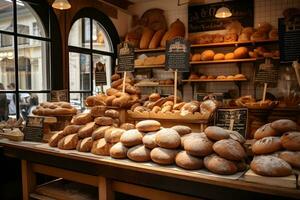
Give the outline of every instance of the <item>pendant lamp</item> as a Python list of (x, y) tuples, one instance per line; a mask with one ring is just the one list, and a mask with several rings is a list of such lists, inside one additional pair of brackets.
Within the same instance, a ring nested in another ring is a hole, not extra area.
[[(218, 18), (226, 18), (232, 16), (232, 13), (231, 12), (227, 7), (223, 6), (219, 8), (216, 12), (215, 17)], [(224, 0), (223, 1), (224, 3)]]
[(71, 4), (67, 1), (69, 0), (55, 0), (53, 4), (52, 5), (53, 8), (63, 10), (69, 9), (71, 8)]

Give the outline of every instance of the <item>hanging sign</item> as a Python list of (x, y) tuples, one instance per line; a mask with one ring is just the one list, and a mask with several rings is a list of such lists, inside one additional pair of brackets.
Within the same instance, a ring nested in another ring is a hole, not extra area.
[(96, 62), (95, 76), (95, 80), (96, 86), (103, 85), (103, 84), (107, 84), (106, 71), (105, 64), (100, 62), (98, 62), (97, 64)]
[(42, 142), (43, 138), (44, 122), (44, 117), (28, 116), (26, 123), (26, 125), (23, 130), (24, 136), (24, 140), (27, 141)]
[(50, 98), (52, 102), (66, 101), (67, 103), (68, 99), (68, 90), (52, 90), (50, 93)]
[(125, 42), (118, 44), (118, 67), (117, 71), (119, 72), (123, 72), (127, 71), (131, 72), (134, 71), (134, 48), (129, 43)]

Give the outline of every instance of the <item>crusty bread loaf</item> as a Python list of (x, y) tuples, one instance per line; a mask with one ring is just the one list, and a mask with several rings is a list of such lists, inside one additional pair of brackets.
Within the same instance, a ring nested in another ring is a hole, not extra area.
[(88, 123), (93, 121), (93, 119), (90, 113), (80, 113), (82, 114), (75, 115), (72, 120), (73, 124), (78, 125), (84, 125)]
[(104, 156), (109, 156), (110, 154), (110, 149), (112, 145), (112, 144), (109, 143), (103, 138), (100, 139), (95, 141), (94, 140), (93, 145), (91, 151), (94, 154)]
[(93, 144), (93, 139), (90, 137), (86, 137), (86, 138), (79, 140), (79, 141), (76, 147), (76, 150), (80, 152), (90, 152)]
[(265, 154), (269, 154), (277, 151), (281, 149), (282, 147), (281, 142), (279, 137), (273, 137), (269, 136), (271, 137), (266, 137), (256, 141), (252, 146), (252, 152), (257, 155)]
[(192, 129), (190, 127), (181, 125), (176, 125), (170, 128), (175, 129), (173, 130), (177, 131), (177, 133), (181, 136), (188, 134), (192, 132)]
[(300, 130), (298, 125), (293, 121), (288, 119), (279, 119), (281, 120), (277, 120), (271, 123), (271, 127), (280, 133), (284, 133), (290, 131), (295, 131)]
[(239, 47), (235, 49), (234, 52), (234, 56), (236, 59), (240, 59), (247, 58), (248, 56), (248, 51), (247, 47)]
[(235, 174), (238, 170), (238, 169), (234, 162), (230, 161), (216, 155), (217, 154), (211, 154), (213, 155), (206, 156), (204, 159), (204, 164), (207, 169), (212, 172), (217, 174), (226, 175)]
[(142, 139), (143, 144), (147, 147), (147, 148), (152, 149), (156, 147), (157, 147), (157, 145), (155, 141), (156, 136), (157, 132), (148, 132), (147, 135), (146, 133)]
[(213, 50), (206, 50), (202, 52), (201, 55), (201, 61), (209, 61), (214, 59), (215, 54)]
[(202, 137), (206, 138), (206, 135), (202, 132), (200, 133), (190, 133), (182, 136), (181, 139), (181, 148), (184, 148), (184, 143), (185, 139), (189, 138), (193, 138)]
[(68, 125), (63, 129), (63, 133), (62, 133), (64, 136), (72, 134), (79, 132), (77, 131), (83, 126), (79, 125)]
[(121, 78), (122, 77), (118, 74), (116, 73), (112, 75), (111, 78), (112, 81), (115, 81)]
[(202, 168), (203, 168), (204, 164), (203, 165), (203, 160), (200, 158), (193, 156), (189, 154), (185, 151), (178, 152), (175, 158), (175, 161), (178, 166), (185, 169), (192, 170), (196, 170)]
[(113, 98), (112, 105), (113, 106), (114, 106), (122, 108), (126, 108), (128, 106), (128, 102), (130, 99), (130, 95), (126, 93), (120, 93), (122, 94), (118, 97), (114, 99)]
[(106, 110), (104, 114), (104, 116), (114, 118), (119, 118), (120, 114), (119, 111), (112, 109), (108, 109), (110, 110)]
[(131, 129), (133, 130), (128, 130), (123, 133), (120, 139), (120, 140), (125, 146), (130, 147), (135, 146), (141, 144), (142, 144), (142, 139), (144, 134), (139, 131), (136, 129)]
[(291, 132), (287, 132), (282, 135), (281, 138), (281, 143), (284, 148), (288, 150), (295, 151), (300, 151), (300, 132), (292, 131)]
[(201, 157), (206, 156), (212, 153), (213, 151), (213, 147), (212, 149), (213, 144), (208, 138), (202, 135), (199, 137), (188, 137), (185, 139), (183, 144), (184, 148), (187, 152), (188, 153), (192, 155)]
[(161, 125), (158, 121), (154, 120), (145, 120), (138, 122), (136, 125), (136, 127), (139, 131), (144, 132), (151, 132), (156, 131), (160, 129)]
[(128, 148), (124, 146), (121, 142), (119, 142), (115, 144), (111, 147), (110, 152), (110, 156), (114, 158), (120, 159), (125, 158), (127, 158), (127, 154)]
[(237, 41), (238, 37), (238, 35), (237, 34), (233, 32), (228, 32), (230, 33), (226, 33), (224, 36), (224, 42), (233, 42)]
[(180, 146), (181, 142), (180, 136), (176, 130), (168, 128), (164, 128), (164, 129), (159, 130), (156, 135), (155, 141), (157, 145), (161, 147), (166, 148), (174, 149)]
[(149, 101), (155, 102), (156, 101), (160, 99), (161, 97), (159, 93), (153, 93), (149, 95)]
[(77, 145), (79, 139), (78, 138), (77, 134), (70, 134), (63, 138), (58, 142), (58, 148), (61, 149), (68, 150), (75, 149)]
[(83, 138), (90, 137), (95, 129), (98, 127), (95, 123), (96, 122), (90, 122), (80, 128), (78, 131), (78, 136), (79, 138)]
[(92, 138), (93, 140), (97, 140), (103, 138), (104, 138), (105, 132), (106, 130), (112, 128), (111, 126), (101, 126), (99, 127), (92, 132)]
[(51, 136), (51, 139), (50, 137), (48, 144), (49, 142), (49, 146), (53, 147), (57, 147), (58, 143), (65, 135), (64, 136), (63, 131), (58, 131), (58, 132)]
[(287, 162), (280, 158), (278, 158), (274, 156), (255, 156), (250, 165), (251, 170), (252, 170), (257, 174), (264, 176), (279, 177), (284, 176), (288, 176), (292, 174), (292, 169), (290, 165)]
[(147, 49), (149, 46), (149, 44), (154, 34), (154, 31), (151, 29), (147, 27), (144, 27), (142, 35), (140, 42), (140, 46), (139, 44), (140, 49)]
[(168, 149), (160, 147), (155, 147), (157, 148), (152, 149), (150, 154), (151, 158), (152, 161), (159, 164), (166, 165), (173, 164), (175, 162), (175, 158), (178, 151), (173, 149)]
[(115, 95), (120, 92), (118, 91), (120, 90), (118, 90), (114, 88), (110, 88), (106, 90), (106, 94), (109, 96)]
[(91, 108), (90, 113), (93, 118), (99, 117), (104, 115), (104, 114), (106, 110), (106, 106), (95, 106)]
[(204, 131), (204, 132), (209, 139), (217, 141), (219, 140), (226, 139), (230, 137), (229, 135), (229, 131), (220, 127), (216, 126), (208, 126)]
[(149, 49), (156, 48), (160, 45), (161, 40), (164, 35), (166, 31), (163, 29), (156, 31), (153, 36), (149, 44)]
[(271, 127), (271, 123), (267, 123), (269, 124), (266, 124), (257, 129), (254, 134), (254, 139), (261, 139), (265, 137), (272, 136), (276, 136), (278, 135), (278, 131), (277, 131)]
[(114, 80), (111, 84), (111, 87), (117, 89), (117, 87), (123, 83), (123, 79), (119, 79), (115, 81)]
[(150, 150), (143, 145), (140, 145), (133, 147), (129, 149), (127, 153), (127, 157), (132, 160), (138, 162), (146, 162), (151, 160), (150, 155)]
[(246, 141), (246, 140), (239, 132), (235, 131), (229, 131), (229, 137), (234, 140), (240, 143), (240, 144), (244, 144)]
[(94, 118), (96, 119), (94, 120), (97, 125), (102, 126), (111, 126), (113, 123), (113, 119), (110, 117), (96, 117), (98, 118)]
[(213, 60), (224, 60), (225, 59), (225, 55), (222, 53), (217, 53), (216, 55), (215, 53)]
[(183, 102), (179, 102), (181, 103), (177, 103), (173, 106), (173, 110), (179, 110), (187, 103)]
[(194, 55), (193, 53), (191, 60), (194, 61), (200, 61), (201, 59), (201, 54), (199, 53), (195, 53)]
[(185, 27), (183, 23), (178, 19), (170, 25), (170, 29), (165, 33), (161, 41), (160, 45), (163, 47), (165, 47), (166, 46), (166, 42), (173, 39), (174, 38), (178, 36), (183, 37), (185, 36)]
[(135, 125), (131, 123), (122, 123), (120, 126), (121, 129), (128, 130), (135, 129)]
[(280, 156), (278, 157), (284, 160), (292, 166), (292, 167), (300, 169), (300, 151), (283, 151), (281, 152), (280, 152), (278, 156)]
[(235, 59), (234, 54), (235, 53), (226, 53), (224, 58), (226, 59), (224, 60), (228, 60)]
[(110, 128), (112, 129), (107, 129), (105, 132), (104, 139), (105, 137), (106, 142), (111, 143), (117, 143), (119, 142), (122, 135), (125, 131), (125, 130), (118, 128)]
[(230, 160), (239, 161), (245, 158), (246, 157), (246, 153), (244, 149), (239, 142), (236, 141), (231, 139), (224, 139), (217, 141), (213, 146), (213, 150), (221, 157)]

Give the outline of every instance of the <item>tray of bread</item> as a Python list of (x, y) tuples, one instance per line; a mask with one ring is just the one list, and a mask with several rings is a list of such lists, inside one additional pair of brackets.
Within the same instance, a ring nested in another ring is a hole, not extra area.
[(236, 105), (241, 107), (245, 107), (249, 109), (262, 109), (266, 110), (268, 109), (272, 109), (278, 105), (278, 101), (264, 100), (266, 101), (256, 101), (252, 96), (248, 95), (249, 96), (244, 96), (239, 98), (235, 101)]
[(32, 112), (32, 114), (39, 116), (71, 116), (76, 114), (77, 113), (77, 109), (72, 106), (69, 102), (65, 102), (61, 101), (62, 102), (44, 102), (39, 104)]

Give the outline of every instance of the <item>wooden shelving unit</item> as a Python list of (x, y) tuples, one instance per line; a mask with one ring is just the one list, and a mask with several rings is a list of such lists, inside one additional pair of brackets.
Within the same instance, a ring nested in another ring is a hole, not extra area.
[(182, 80), (182, 82), (194, 82), (192, 83), (199, 82), (238, 82), (247, 81), (247, 79), (198, 79), (196, 80)]

